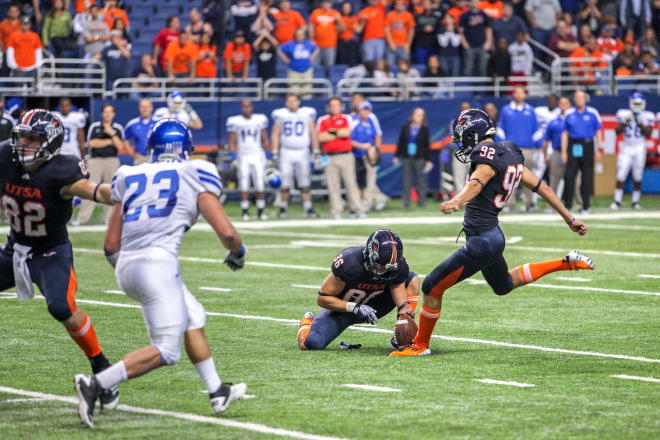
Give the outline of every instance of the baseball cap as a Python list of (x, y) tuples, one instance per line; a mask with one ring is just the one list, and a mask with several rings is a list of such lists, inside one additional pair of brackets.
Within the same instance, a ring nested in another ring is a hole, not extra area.
[(358, 107), (359, 110), (367, 109), (371, 111), (372, 110), (372, 106), (370, 102), (366, 101), (364, 101), (360, 103)]

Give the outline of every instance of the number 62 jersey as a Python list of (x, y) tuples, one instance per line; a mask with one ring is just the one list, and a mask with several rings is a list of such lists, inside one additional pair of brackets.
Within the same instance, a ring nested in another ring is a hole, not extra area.
[(469, 176), (474, 172), (478, 164), (485, 164), (491, 166), (497, 174), (488, 181), (479, 194), (466, 205), (463, 226), (467, 232), (484, 231), (494, 228), (498, 225), (498, 214), (505, 207), (507, 202), (521, 181), (524, 167), (524, 157), (518, 146), (514, 143), (509, 141), (496, 142), (487, 142), (477, 145), (470, 154), (470, 164)]
[(212, 163), (201, 160), (175, 160), (154, 163), (147, 163), (137, 166), (121, 166), (113, 178), (112, 187), (112, 201), (121, 203), (121, 210), (123, 221), (121, 244), (121, 251), (133, 251), (149, 247), (161, 247), (177, 256), (183, 235), (196, 221), (199, 215), (197, 204), (199, 193), (209, 192), (219, 197), (223, 188), (216, 167)]

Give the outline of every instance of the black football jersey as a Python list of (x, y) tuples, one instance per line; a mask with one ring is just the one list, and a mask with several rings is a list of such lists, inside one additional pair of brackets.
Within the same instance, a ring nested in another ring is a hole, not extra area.
[(89, 177), (84, 161), (74, 156), (58, 154), (35, 171), (29, 174), (22, 170), (12, 159), (10, 141), (0, 142), (0, 196), (7, 213), (11, 229), (10, 240), (40, 251), (68, 241), (67, 224), (72, 214), (72, 200), (60, 197), (60, 191), (62, 187)]
[(521, 181), (524, 167), (524, 157), (518, 146), (514, 143), (509, 141), (488, 142), (477, 145), (470, 154), (470, 163), (469, 176), (473, 173), (478, 164), (488, 164), (496, 171), (496, 175), (484, 186), (479, 194), (466, 205), (463, 225), (466, 231), (486, 231), (498, 225), (498, 215), (505, 206), (509, 198)]
[(374, 278), (365, 266), (364, 253), (364, 246), (346, 248), (336, 256), (331, 267), (332, 273), (338, 278), (345, 282), (345, 286), (339, 297), (344, 300), (349, 302), (353, 302), (359, 305), (365, 304), (382, 294), (390, 294), (389, 287), (398, 285), (405, 282), (409, 273), (409, 267), (405, 258), (402, 258), (394, 274), (387, 273), (388, 280), (384, 280), (379, 278)]

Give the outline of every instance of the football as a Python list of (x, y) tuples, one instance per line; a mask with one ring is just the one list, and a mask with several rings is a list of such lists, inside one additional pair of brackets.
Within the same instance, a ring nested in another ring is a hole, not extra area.
[(396, 342), (399, 347), (404, 347), (411, 344), (413, 339), (416, 334), (418, 329), (413, 316), (408, 314), (402, 314), (398, 315), (394, 331), (394, 338)]

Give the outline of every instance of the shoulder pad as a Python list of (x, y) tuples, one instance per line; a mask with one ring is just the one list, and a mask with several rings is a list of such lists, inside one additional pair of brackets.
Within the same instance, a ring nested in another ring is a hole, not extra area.
[(351, 282), (359, 279), (364, 270), (363, 263), (363, 247), (351, 247), (344, 250), (337, 255), (333, 261), (331, 269), (333, 274), (344, 282)]

